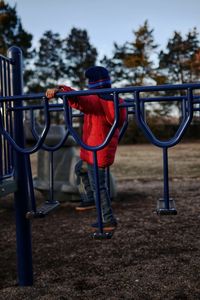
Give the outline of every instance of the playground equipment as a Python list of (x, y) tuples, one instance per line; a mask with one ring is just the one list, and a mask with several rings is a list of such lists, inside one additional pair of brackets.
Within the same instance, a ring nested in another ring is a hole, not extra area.
[[(62, 202), (67, 201), (80, 201), (80, 197), (77, 186), (76, 181), (74, 170), (75, 166), (77, 162), (80, 158), (77, 152), (77, 144), (74, 139), (70, 134), (65, 142), (60, 147), (60, 142), (65, 135), (65, 124), (52, 124), (45, 140), (45, 144), (37, 153), (37, 175), (33, 179), (33, 184), (34, 188), (42, 193), (44, 197), (49, 196), (50, 199), (58, 199)], [(30, 143), (34, 143), (34, 137), (33, 137), (30, 129), (31, 125), (31, 121), (26, 120), (24, 126), (25, 124), (25, 132), (26, 140)], [(112, 199), (116, 198), (117, 191), (114, 178), (110, 172), (110, 194)], [(36, 122), (37, 132), (42, 132), (43, 127), (37, 122)], [(58, 146), (58, 148), (54, 146)]]
[[(156, 211), (161, 215), (171, 215), (177, 213), (174, 202), (169, 195), (168, 160), (168, 148), (175, 146), (181, 139), (191, 122), (194, 111), (199, 111), (199, 97), (197, 93), (200, 89), (200, 84), (169, 85), (104, 89), (98, 90), (78, 91), (56, 94), (63, 100), (62, 104), (56, 105), (50, 104), (43, 93), (24, 95), (23, 91), (22, 68), (22, 54), (20, 49), (16, 47), (11, 47), (8, 52), (8, 58), (0, 55), (0, 162), (0, 197), (10, 193), (14, 193), (15, 208), (16, 214), (16, 229), (18, 272), (19, 286), (33, 285), (32, 256), (30, 222), (31, 218), (43, 217), (58, 206), (59, 202), (53, 198), (53, 182), (51, 186), (50, 197), (42, 207), (38, 208), (35, 201), (33, 183), (30, 160), (30, 155), (40, 149), (47, 149), (51, 155), (60, 148), (71, 135), (78, 144), (93, 153), (94, 169), (96, 188), (96, 203), (99, 228), (92, 238), (111, 238), (112, 234), (103, 231), (101, 212), (101, 201), (100, 197), (97, 158), (97, 152), (107, 145), (112, 137), (118, 125), (120, 108), (127, 107), (127, 119), (122, 128), (120, 135), (121, 139), (128, 125), (128, 112), (134, 114), (138, 125), (152, 144), (162, 149), (163, 155), (163, 197), (159, 199)], [(112, 93), (114, 97), (115, 119), (113, 124), (105, 140), (101, 145), (91, 146), (84, 144), (74, 128), (73, 123), (74, 114), (68, 103), (68, 96), (99, 94), (108, 94)], [(155, 136), (149, 126), (146, 120), (146, 104), (150, 102), (160, 102), (162, 101), (169, 101), (173, 103), (178, 101), (181, 105), (182, 118), (178, 129), (175, 136), (166, 141), (162, 141)], [(55, 146), (45, 144), (45, 140), (50, 129), (50, 112), (55, 109), (60, 110), (64, 116), (66, 127), (65, 132), (61, 139)], [(27, 148), (25, 143), (23, 115), (26, 110), (30, 115), (31, 131), (35, 141), (34, 145)], [(43, 127), (40, 133), (36, 130), (34, 119), (34, 111), (39, 109), (43, 111), (44, 115), (44, 122)], [(127, 99), (124, 104), (119, 104), (119, 94), (128, 95), (132, 95), (131, 99)], [(53, 180), (53, 163), (50, 169), (50, 180)], [(166, 91), (176, 95), (168, 96), (163, 96)], [(39, 104), (31, 104), (31, 100), (38, 100)], [(182, 95), (177, 97), (177, 91)]]

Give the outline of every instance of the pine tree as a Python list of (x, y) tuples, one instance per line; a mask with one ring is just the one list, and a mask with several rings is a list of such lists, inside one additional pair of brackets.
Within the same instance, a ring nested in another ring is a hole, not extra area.
[(154, 43), (153, 30), (149, 28), (147, 19), (142, 26), (140, 26), (138, 30), (133, 32), (134, 36), (134, 40), (131, 42), (125, 42), (121, 47), (115, 43), (114, 46), (113, 57), (109, 60), (106, 56), (101, 62), (108, 67), (111, 71), (111, 75), (114, 79), (114, 82), (122, 81), (126, 85), (143, 85), (150, 81), (153, 75), (153, 62), (150, 58), (155, 51), (158, 46)]
[(168, 41), (167, 48), (167, 52), (161, 51), (159, 55), (159, 69), (166, 75), (168, 79), (168, 83), (182, 83), (191, 82), (197, 79), (197, 72), (196, 67), (199, 71), (199, 64), (197, 60), (198, 55), (199, 51), (199, 46), (198, 33), (195, 27), (194, 29), (187, 34), (185, 40), (181, 34), (175, 31), (173, 37)]
[(97, 52), (96, 48), (91, 45), (87, 31), (82, 29), (72, 28), (70, 33), (65, 40), (65, 49), (66, 67), (65, 72), (66, 80), (71, 82), (71, 84), (75, 87), (82, 89), (86, 86), (86, 80), (84, 74), (86, 69), (94, 65), (95, 65), (97, 57)]
[(32, 45), (32, 35), (28, 33), (24, 30), (20, 19), (17, 14), (16, 10), (16, 6), (12, 7), (8, 4), (4, 3), (6, 2), (2, 0), (0, 2), (0, 53), (6, 56), (8, 48), (14, 45), (18, 46), (22, 49), (24, 57), (26, 58), (30, 58), (31, 56), (31, 52), (29, 51)]
[(46, 90), (47, 87), (55, 86), (58, 82), (63, 76), (64, 68), (63, 57), (62, 40), (59, 34), (51, 31), (46, 31), (43, 35), (39, 42), (39, 48), (35, 52), (34, 63), (34, 67), (29, 70), (30, 80), (27, 84), (29, 91), (36, 92), (40, 92)]

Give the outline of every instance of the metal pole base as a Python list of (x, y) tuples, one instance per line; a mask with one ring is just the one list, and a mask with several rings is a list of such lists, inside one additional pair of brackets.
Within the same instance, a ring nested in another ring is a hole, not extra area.
[(111, 239), (113, 235), (113, 232), (102, 232), (96, 231), (98, 232), (93, 232), (91, 235), (92, 238), (95, 239), (103, 240), (104, 239)]
[(158, 200), (157, 205), (156, 213), (159, 215), (177, 215), (177, 211), (175, 205), (175, 201), (171, 198), (169, 199), (169, 203), (167, 203), (169, 205), (166, 205), (166, 202), (165, 202), (163, 198), (162, 198)]

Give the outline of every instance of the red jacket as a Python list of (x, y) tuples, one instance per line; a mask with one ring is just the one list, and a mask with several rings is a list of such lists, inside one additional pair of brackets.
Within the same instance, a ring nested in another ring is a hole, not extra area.
[[(100, 145), (104, 142), (113, 123), (115, 115), (114, 110), (114, 104), (113, 100), (106, 100), (101, 98), (97, 95), (91, 95), (87, 96), (80, 96), (72, 98), (69, 97), (70, 106), (84, 113), (84, 121), (83, 128), (82, 141), (87, 145), (92, 146), (96, 146)], [(118, 128), (115, 131), (109, 143), (102, 149), (97, 152), (97, 159), (99, 167), (107, 167), (111, 165), (114, 161), (116, 151), (118, 143), (119, 133), (119, 129), (121, 128), (126, 117), (126, 109), (122, 108), (120, 111), (120, 115)], [(93, 152), (80, 148), (80, 158), (90, 164), (93, 164)], [(124, 101), (121, 99), (118, 100), (122, 103)]]

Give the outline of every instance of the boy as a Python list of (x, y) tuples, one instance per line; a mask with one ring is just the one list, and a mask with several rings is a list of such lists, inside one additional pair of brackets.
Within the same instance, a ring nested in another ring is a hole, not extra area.
[[(68, 99), (70, 106), (84, 113), (84, 118), (82, 139), (85, 144), (91, 146), (97, 146), (103, 143), (115, 119), (113, 96), (112, 94), (100, 94), (98, 95), (94, 95), (69, 97)], [(107, 184), (107, 175), (106, 168), (113, 164), (118, 143), (119, 135), (119, 131), (126, 117), (126, 111), (123, 107), (120, 111), (119, 124), (110, 141), (105, 147), (97, 152), (97, 158), (99, 177), (99, 184), (101, 204), (103, 227), (104, 231), (112, 231), (117, 227), (117, 222), (112, 211), (110, 197)], [(75, 171), (77, 178), (77, 182), (81, 198), (81, 204), (75, 208), (79, 211), (95, 208), (95, 183), (93, 161), (93, 153), (81, 147), (80, 152), (80, 160), (75, 167)], [(88, 88), (91, 89), (111, 88), (111, 82), (109, 74), (106, 68), (99, 66), (94, 66), (85, 71), (85, 76), (88, 80)], [(47, 98), (51, 99), (55, 96), (57, 92), (75, 91), (71, 88), (63, 85), (56, 88), (47, 90), (46, 93)], [(98, 223), (95, 223), (90, 226), (98, 228)], [(124, 101), (119, 99), (120, 103)]]

